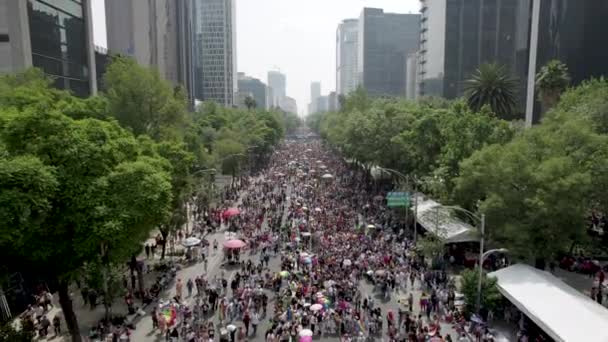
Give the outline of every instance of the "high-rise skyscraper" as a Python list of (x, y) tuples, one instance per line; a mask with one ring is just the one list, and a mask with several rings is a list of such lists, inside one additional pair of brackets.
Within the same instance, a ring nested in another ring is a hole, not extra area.
[(107, 39), (108, 50), (112, 53), (133, 57), (141, 65), (149, 67), (155, 67), (164, 78), (165, 75), (165, 60), (160, 52), (163, 46), (164, 40), (158, 38), (166, 35), (167, 19), (167, 12), (163, 1), (155, 2), (131, 0), (106, 0), (105, 4)]
[(84, 0), (78, 1), (0, 0), (0, 72), (18, 72), (32, 66), (40, 68), (47, 74), (54, 78), (54, 85), (59, 88), (69, 90), (75, 95), (84, 97), (97, 92), (97, 85), (91, 16), (90, 0)]
[(282, 99), (286, 96), (286, 76), (278, 71), (269, 71), (267, 75), (268, 80), (268, 87), (272, 89), (272, 95), (273, 93), (272, 102), (272, 106), (279, 107)]
[(355, 89), (357, 85), (357, 69), (358, 39), (358, 19), (347, 19), (342, 21), (338, 26), (336, 34), (336, 90), (338, 94), (346, 95)]
[(280, 101), (279, 105), (280, 109), (286, 112), (296, 114), (298, 113), (297, 108), (297, 104), (296, 100), (288, 96), (284, 96)]
[(238, 73), (238, 93), (247, 96), (251, 96), (255, 100), (257, 109), (268, 109), (267, 102), (267, 86), (261, 81), (259, 79), (247, 76), (243, 73)]
[(310, 98), (310, 103), (308, 109), (309, 113), (313, 113), (316, 112), (316, 99), (321, 96), (321, 83), (319, 82), (313, 82), (311, 83)]
[(234, 95), (237, 91), (236, 40), (236, 23), (235, 0), (193, 0), (194, 52), (195, 78), (195, 90), (196, 98), (203, 101), (214, 101), (225, 106), (231, 106), (234, 102)]
[(372, 95), (383, 96), (403, 96), (406, 91), (406, 59), (408, 54), (418, 50), (420, 34), (420, 14), (407, 14), (385, 13), (382, 9), (372, 8), (364, 8), (359, 18), (357, 67), (359, 83)]
[(418, 76), (418, 52), (413, 52), (415, 53), (411, 53), (407, 56), (406, 65), (406, 93), (405, 95), (407, 99), (415, 99), (418, 95), (418, 84), (417, 80)]
[(527, 72), (528, 78), (524, 79), (525, 85), (522, 90), (526, 95), (527, 102), (526, 111), (526, 120), (528, 125), (540, 120), (541, 110), (535, 90), (535, 74), (552, 59), (557, 59), (566, 64), (569, 70), (572, 85), (578, 85), (584, 80), (593, 77), (608, 76), (608, 44), (606, 44), (606, 32), (608, 32), (608, 1), (557, 0), (527, 0), (531, 4), (523, 9), (522, 14), (524, 18), (530, 18), (530, 49)]
[(526, 73), (529, 17), (526, 13), (530, 5), (530, 0), (511, 0), (507, 1), (487, 0), (421, 0), (421, 11), (422, 15), (419, 62), (419, 88), (421, 94), (443, 96), (447, 98), (454, 98), (464, 95), (464, 81), (470, 77), (481, 63), (495, 62), (504, 65), (524, 83), (522, 78)]
[(165, 0), (151, 1), (129, 0), (105, 0), (106, 14), (107, 40), (109, 52), (132, 57), (141, 65), (156, 68), (161, 76), (175, 85), (182, 85), (186, 90), (193, 105), (193, 92), (194, 91), (192, 53), (192, 30), (191, 5), (190, 1), (177, 1)]

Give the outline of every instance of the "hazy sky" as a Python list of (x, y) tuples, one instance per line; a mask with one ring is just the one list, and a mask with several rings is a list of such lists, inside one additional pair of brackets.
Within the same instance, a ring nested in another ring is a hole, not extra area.
[[(287, 95), (296, 98), (299, 112), (304, 114), (310, 99), (310, 82), (320, 81), (323, 95), (335, 90), (335, 34), (338, 23), (344, 19), (358, 17), (363, 7), (372, 7), (383, 8), (386, 12), (409, 13), (417, 13), (419, 9), (419, 0), (236, 0), (237, 16), (237, 61), (238, 71), (261, 79), (266, 83), (266, 74), (268, 70), (278, 69), (287, 75)], [(106, 46), (105, 27), (105, 15), (103, 0), (92, 0), (93, 8), (95, 39), (97, 45)]]

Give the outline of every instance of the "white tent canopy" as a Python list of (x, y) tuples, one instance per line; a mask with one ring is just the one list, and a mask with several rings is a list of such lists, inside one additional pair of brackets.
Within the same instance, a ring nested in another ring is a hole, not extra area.
[(451, 214), (450, 210), (442, 207), (441, 204), (431, 199), (425, 199), (423, 194), (416, 194), (411, 202), (412, 208), (416, 213), (417, 222), (428, 231), (443, 239), (447, 243), (453, 243), (478, 241), (478, 236), (476, 228), (464, 222)]
[(608, 342), (608, 334), (608, 310), (583, 294), (549, 273), (523, 264), (517, 264), (488, 274), (497, 278), (497, 284), (499, 291), (524, 313), (555, 341), (589, 341)]

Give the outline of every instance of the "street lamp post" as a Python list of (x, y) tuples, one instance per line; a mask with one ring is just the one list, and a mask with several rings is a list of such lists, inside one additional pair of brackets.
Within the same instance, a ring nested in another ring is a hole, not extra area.
[(481, 290), (482, 286), (483, 266), (483, 262), (488, 255), (495, 252), (499, 252), (506, 251), (505, 249), (496, 249), (490, 250), (484, 253), (485, 233), (485, 214), (478, 215), (470, 211), (460, 207), (456, 206), (446, 206), (440, 205), (436, 207), (437, 209), (437, 216), (438, 214), (438, 209), (442, 208), (455, 210), (464, 213), (476, 221), (480, 222), (480, 242), (479, 265), (479, 277), (477, 287), (476, 311), (478, 314), (481, 306)]
[[(487, 256), (494, 253), (504, 253), (509, 251), (503, 247), (498, 249), (492, 249), (480, 254), (479, 277), (477, 287), (477, 291), (476, 310), (478, 314), (481, 308), (482, 288), (483, 267), (483, 263)], [(485, 219), (483, 214), (481, 219)], [(482, 220), (482, 228), (484, 222)], [(481, 244), (483, 247), (483, 239)], [(480, 250), (483, 251), (483, 248)]]

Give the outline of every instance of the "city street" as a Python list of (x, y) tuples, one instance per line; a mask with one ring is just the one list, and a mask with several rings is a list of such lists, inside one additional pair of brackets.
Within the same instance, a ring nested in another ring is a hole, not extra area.
[[(410, 285), (407, 291), (400, 292), (396, 291), (391, 294), (389, 300), (384, 300), (380, 293), (374, 291), (374, 286), (367, 280), (360, 281), (358, 287), (362, 298), (372, 298), (383, 313), (391, 311), (396, 314), (401, 306), (404, 311), (405, 306), (398, 303), (398, 299), (405, 300), (408, 293), (413, 293), (414, 313), (420, 312), (420, 298), (423, 294), (421, 281), (416, 278), (413, 289)], [(224, 253), (211, 251), (208, 261), (208, 268), (206, 273), (202, 262), (181, 269), (176, 276), (184, 282), (188, 280), (203, 275), (208, 279), (213, 279), (223, 276), (230, 283), (238, 270), (222, 266)], [(132, 336), (135, 341), (162, 341), (164, 337), (159, 335), (157, 330), (152, 330), (152, 320), (149, 316), (145, 316), (139, 322)], [(270, 296), (269, 314), (261, 319), (257, 334), (249, 337), (249, 340), (260, 341), (265, 341), (263, 333), (272, 326), (270, 319), (274, 316), (273, 303), (277, 298), (272, 291), (264, 290)], [(291, 203), (290, 196), (297, 181), (297, 177), (292, 176), (286, 183), (286, 193), (288, 199), (284, 207), (282, 226), (297, 227), (294, 219), (287, 220)], [(279, 256), (271, 256), (268, 268), (271, 274), (276, 274), (281, 271), (281, 264)], [(225, 233), (221, 231), (207, 236), (208, 242), (218, 241), (220, 247), (225, 240)], [(253, 254), (248, 251), (241, 255), (241, 260), (250, 260), (255, 264), (260, 261), (260, 253)], [(457, 336), (451, 325), (441, 323), (441, 333)], [(323, 333), (323, 335), (317, 336), (324, 340), (339, 340), (339, 335)], [(170, 290), (162, 296), (167, 299), (176, 295), (175, 285)], [(214, 323), (221, 329), (219, 314), (215, 313), (213, 317)], [(182, 304), (191, 305), (194, 301), (194, 297), (187, 296)], [(281, 160), (285, 165), (275, 166), (275, 170), (286, 168), (287, 160)], [(265, 219), (261, 230), (266, 233), (269, 229)], [(275, 183), (273, 192), (278, 194), (281, 184)], [(388, 326), (384, 323), (382, 335), (386, 335)], [(237, 326), (242, 326), (242, 322), (234, 321)], [(243, 207), (245, 212), (251, 208)], [(343, 207), (338, 202), (336, 207)], [(358, 213), (356, 217), (363, 217)]]
[[(281, 227), (288, 227), (292, 230), (291, 237), (292, 242), (303, 219), (298, 213), (304, 204), (302, 189), (306, 183), (315, 184), (317, 178), (304, 178), (295, 174), (279, 179), (272, 175), (280, 171), (289, 172), (288, 160), (282, 158), (277, 160), (276, 164), (259, 178), (253, 181), (254, 185), (241, 193), (235, 206), (240, 207), (243, 213), (257, 210), (261, 206), (270, 206), (269, 193), (263, 193), (263, 203), (254, 202), (254, 208), (243, 205), (242, 200), (253, 192), (260, 193), (260, 184), (270, 184), (270, 193), (276, 195), (283, 192), (286, 200), (281, 213)], [(225, 265), (224, 253), (221, 248), (214, 252), (212, 247), (215, 240), (221, 246), (226, 240), (227, 225), (223, 225), (219, 231), (210, 234), (205, 237), (211, 244), (204, 249), (208, 257), (207, 270), (202, 261), (182, 267), (177, 273), (176, 277), (166, 291), (161, 294), (162, 300), (169, 300), (176, 295), (176, 280), (180, 278), (184, 285), (189, 280), (203, 275), (208, 281), (219, 278), (225, 278), (230, 285), (237, 272), (244, 273), (241, 269)], [(407, 312), (405, 302), (409, 294), (413, 294), (414, 317), (421, 313), (420, 299), (423, 294), (423, 285), (417, 276), (413, 288), (407, 279), (407, 290), (400, 290), (391, 291), (389, 299), (384, 299), (381, 292), (375, 291), (374, 285), (364, 278), (355, 285), (361, 297), (372, 299), (375, 307), (380, 309), (383, 314), (382, 320), (386, 320), (386, 313), (392, 311), (395, 315), (401, 310)], [(150, 314), (153, 306), (148, 306), (145, 311), (146, 315), (135, 317), (136, 329), (131, 332), (131, 341), (164, 341), (165, 337), (157, 329), (153, 329), (153, 322)], [(84, 307), (78, 295), (74, 293), (73, 295), (83, 334), (88, 334), (89, 328), (101, 318), (102, 309), (98, 308), (89, 312), (88, 307)], [(273, 326), (271, 320), (275, 315), (274, 309), (277, 298), (275, 292), (268, 289), (264, 289), (269, 298), (269, 309), (266, 317), (260, 317), (260, 324), (256, 335), (249, 336), (250, 341), (265, 341), (264, 333)], [(281, 270), (281, 258), (291, 254), (288, 247), (289, 243), (281, 238), (280, 247), (281, 253), (270, 257), (268, 268), (269, 274), (278, 274)], [(249, 249), (241, 252), (241, 261), (251, 260), (255, 266), (260, 262), (261, 257), (259, 248), (257, 253), (251, 253)], [(314, 339), (333, 341), (341, 340), (339, 334), (323, 332), (323, 335), (315, 335)], [(187, 306), (194, 306), (196, 289), (191, 297), (184, 288), (185, 297), (181, 304)], [(217, 328), (216, 336), (227, 323), (220, 324), (220, 314), (216, 311), (211, 318)], [(451, 325), (441, 322), (441, 333), (457, 336)], [(268, 224), (268, 215), (266, 215), (258, 235), (272, 232)], [(364, 212), (352, 213), (355, 222), (365, 221)], [(122, 303), (117, 303), (114, 308), (114, 312), (119, 314), (127, 310)], [(388, 334), (388, 328), (386, 322), (382, 326), (383, 330), (381, 335), (373, 335), (379, 338)], [(327, 196), (330, 189), (322, 189), (319, 183), (319, 195)], [(332, 208), (341, 208), (348, 205), (337, 202), (332, 204)], [(237, 326), (243, 326), (242, 319), (236, 319), (231, 322)], [(324, 155), (327, 164), (332, 163), (333, 155)], [(321, 224), (312, 228), (312, 222), (310, 229), (317, 229), (319, 234), (323, 233)], [(313, 251), (320, 247), (317, 240)], [(153, 279), (147, 278), (147, 287)], [(432, 323), (423, 318), (426, 325)], [(295, 267), (305, 267), (301, 264)]]

